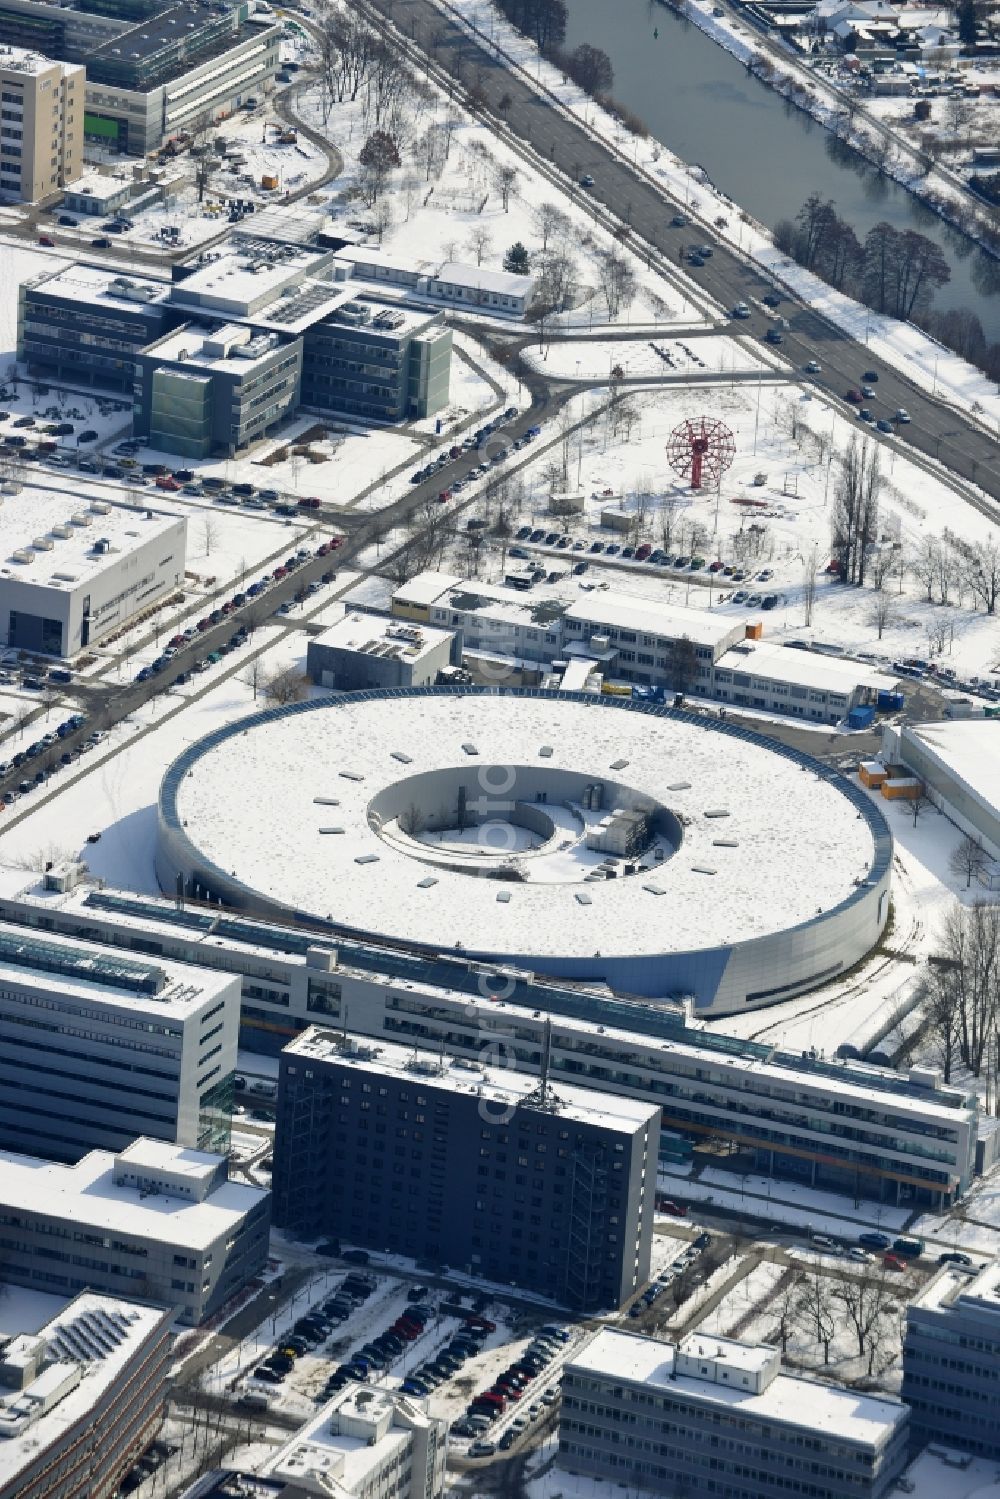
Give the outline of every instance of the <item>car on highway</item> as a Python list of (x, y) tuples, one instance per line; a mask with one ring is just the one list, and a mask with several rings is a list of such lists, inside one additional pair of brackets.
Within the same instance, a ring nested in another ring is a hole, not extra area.
[(879, 377), (878, 372), (871, 370), (863, 372), (862, 379), (865, 383), (872, 384), (877, 384)]
[(967, 1267), (973, 1264), (972, 1259), (967, 1255), (963, 1253), (955, 1251), (941, 1253), (937, 1259), (937, 1263), (942, 1265), (947, 1264), (955, 1264)]
[(811, 1237), (811, 1243), (816, 1247), (826, 1251), (836, 1250), (839, 1248), (832, 1239), (825, 1235), (821, 1234), (813, 1234)]
[(748, 319), (751, 315), (751, 310), (745, 302), (738, 302), (733, 307), (731, 311), (731, 316), (736, 319), (743, 320)]
[(579, 186), (589, 189), (594, 187), (595, 181), (592, 175), (588, 174), (583, 174), (579, 179)]
[(103, 236), (99, 236), (91, 240), (91, 247), (101, 249), (109, 249), (112, 243), (109, 237)]
[(679, 213), (674, 215), (670, 222), (672, 227), (679, 228), (686, 227), (690, 221), (688, 217), (682, 213)]
[(883, 433), (890, 434), (895, 430), (891, 422), (883, 418), (876, 421), (876, 429)]
[(859, 389), (852, 387), (847, 390), (845, 394), (845, 399), (852, 403), (857, 404), (862, 401), (862, 395)]
[(857, 413), (858, 420), (871, 424), (875, 421), (870, 408), (862, 406)]
[(811, 359), (805, 364), (804, 369), (806, 373), (813, 375), (821, 374), (821, 365), (815, 359)]
[(883, 1259), (883, 1264), (886, 1268), (898, 1271), (902, 1271), (907, 1269), (907, 1261), (900, 1256), (891, 1251), (884, 1254)]
[(699, 254), (695, 252), (689, 252), (686, 258), (689, 265), (693, 267), (703, 267), (706, 263), (705, 259)]
[(895, 412), (894, 420), (900, 424), (908, 424), (912, 421), (908, 411), (904, 408), (900, 408)]
[(774, 345), (780, 345), (783, 341), (783, 335), (778, 329), (769, 328), (764, 336), (766, 341)]

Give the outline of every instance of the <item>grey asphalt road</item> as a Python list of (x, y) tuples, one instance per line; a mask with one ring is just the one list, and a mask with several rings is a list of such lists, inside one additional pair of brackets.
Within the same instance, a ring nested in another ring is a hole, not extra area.
[[(428, 0), (372, 0), (375, 9), (390, 19), (423, 50), (478, 89), (485, 109), (503, 118), (512, 131), (577, 184), (584, 174), (595, 178), (591, 195), (622, 218), (636, 234), (678, 265), (692, 243), (711, 243), (715, 251), (704, 267), (690, 272), (704, 290), (725, 309), (744, 299), (755, 307), (750, 319), (737, 325), (741, 331), (761, 338), (772, 323), (756, 301), (773, 289), (767, 275), (747, 262), (702, 227), (671, 228), (670, 220), (678, 205), (589, 135), (575, 120), (556, 111), (524, 76), (507, 71), (478, 40), (463, 31)], [(1000, 444), (963, 416), (944, 406), (810, 308), (785, 297), (780, 310), (789, 322), (781, 352), (798, 369), (813, 358), (823, 366), (815, 385), (843, 398), (868, 369), (878, 374), (878, 397), (869, 403), (875, 417), (891, 417), (900, 406), (908, 410), (913, 420), (885, 443), (915, 448), (1000, 500)]]

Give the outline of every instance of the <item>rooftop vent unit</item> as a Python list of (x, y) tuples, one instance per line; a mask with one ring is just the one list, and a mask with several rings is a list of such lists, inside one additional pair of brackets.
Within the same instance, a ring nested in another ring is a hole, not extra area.
[(111, 546), (109, 538), (99, 538), (94, 542), (93, 551), (97, 554), (106, 554), (110, 552)]
[(89, 506), (91, 514), (103, 515), (107, 515), (111, 513), (111, 506), (106, 502), (98, 500), (93, 500)]
[(80, 527), (90, 526), (91, 522), (91, 515), (86, 512), (79, 511), (73, 513), (70, 518), (70, 522), (73, 526)]
[(69, 524), (58, 524), (52, 526), (51, 531), (52, 536), (58, 539), (69, 539), (72, 533)]
[(49, 536), (36, 537), (32, 542), (32, 547), (37, 551), (51, 551), (54, 546), (53, 539)]
[(20, 564), (30, 564), (34, 559), (34, 554), (24, 549), (17, 549), (10, 555), (12, 560)]

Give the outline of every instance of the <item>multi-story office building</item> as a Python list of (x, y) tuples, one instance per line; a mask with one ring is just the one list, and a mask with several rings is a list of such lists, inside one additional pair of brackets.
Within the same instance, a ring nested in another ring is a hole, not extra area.
[(276, 332), (254, 334), (248, 326), (232, 323), (219, 326), (185, 323), (135, 355), (135, 406), (148, 416), (148, 442), (154, 448), (197, 459), (221, 452), (230, 456), (272, 430), (298, 407), (302, 352), (301, 339), (283, 342)]
[(201, 1149), (228, 1150), (238, 1023), (239, 985), (231, 976), (121, 955), (91, 945), (48, 936), (41, 938), (7, 926), (0, 928), (0, 1148), (66, 1161), (78, 1161), (88, 1150), (120, 1150), (138, 1135)]
[(645, 1103), (562, 1085), (550, 1087), (475, 1060), (435, 1057), (390, 1044), (370, 1045), (313, 1027), (282, 1052), (274, 1159), (275, 1222), (297, 1236), (335, 1234), (361, 1244), (452, 1264), (488, 1279), (521, 1286), (582, 1310), (621, 1305), (648, 1278), (659, 1134), (658, 1111)]
[[(163, 1418), (170, 1351), (170, 1309), (84, 1290), (38, 1330), (0, 1338), (0, 1499), (107, 1499), (153, 1440)], [(17, 1292), (11, 1290), (9, 1318), (17, 1313)]]
[[(429, 1415), (425, 1403), (386, 1389), (375, 1389), (352, 1383), (339, 1392), (263, 1464), (261, 1477), (278, 1485), (277, 1494), (291, 1499), (292, 1492), (317, 1492), (340, 1499), (436, 1499), (444, 1492), (447, 1421)], [(214, 1490), (195, 1489), (184, 1499), (208, 1499)]]
[(2, 0), (0, 7), (0, 41), (36, 48), (48, 58), (85, 66), (77, 68), (80, 106), (75, 121), (81, 143), (83, 137), (123, 153), (142, 155), (159, 147), (164, 139), (185, 129), (198, 128), (254, 97), (259, 97), (279, 68), (280, 27), (272, 14), (256, 16), (247, 0), (210, 5), (181, 0), (161, 8), (152, 0), (76, 0), (60, 4), (53, 0)]
[(83, 157), (85, 69), (55, 61), (18, 47), (0, 48), (0, 196), (33, 202), (50, 197), (81, 174)]
[(146, 509), (113, 505), (101, 499), (70, 501), (63, 492), (29, 483), (15, 496), (7, 496), (0, 512), (0, 542), (5, 560), (0, 565), (0, 644), (58, 656), (70, 656), (98, 642), (183, 584), (186, 555), (187, 518)]
[(71, 1167), (31, 1157), (0, 1153), (0, 1248), (3, 1254), (3, 1276), (10, 1284), (68, 1296), (86, 1288), (136, 1296), (171, 1306), (179, 1321), (195, 1326), (218, 1310), (264, 1268), (267, 1257), (270, 1220), (270, 1193), (228, 1180), (226, 1157), (140, 1138), (117, 1155), (95, 1150)]
[(442, 409), (448, 402), (452, 336), (439, 313), (420, 313), (404, 308), (383, 308), (356, 298), (309, 328), (303, 344), (302, 405), (321, 412), (336, 411), (389, 422), (427, 417)]
[(749, 707), (827, 724), (839, 724), (854, 707), (876, 701), (877, 693), (895, 688), (895, 679), (860, 662), (839, 660), (766, 642), (741, 619), (615, 591), (594, 591), (575, 599), (528, 597), (505, 586), (458, 579), (454, 575), (425, 572), (403, 584), (392, 597), (393, 614), (457, 632), (465, 657), (508, 661), (520, 670), (534, 670), (538, 682), (556, 659), (582, 659), (614, 679), (662, 691), (687, 693), (737, 707)]
[(104, 388), (132, 396), (136, 355), (141, 348), (159, 338), (168, 326), (169, 283), (89, 265), (69, 264), (54, 272), (47, 270), (20, 284), (18, 296), (17, 358), (26, 366), (29, 374)]
[(174, 285), (88, 266), (72, 266), (38, 276), (20, 285), (18, 308), (18, 356), (31, 372), (131, 393), (135, 432), (160, 449), (187, 457), (233, 453), (260, 438), (301, 407), (322, 414), (350, 414), (387, 421), (428, 417), (448, 403), (452, 335), (440, 313), (397, 310), (363, 300), (354, 286), (335, 278), (333, 252), (243, 233), (233, 235), (225, 247), (179, 270)]
[(684, 1005), (641, 1006), (581, 987), (569, 988), (516, 971), (453, 957), (420, 955), (248, 919), (236, 914), (80, 884), (60, 871), (41, 879), (10, 869), (0, 873), (0, 919), (32, 928), (40, 926), (92, 941), (239, 976), (242, 988), (241, 1044), (251, 1051), (274, 1054), (313, 1023), (348, 1023), (352, 1033), (475, 1058), (486, 1044), (520, 1073), (538, 1075), (549, 1020), (550, 1071), (555, 1079), (642, 1099), (661, 1107), (663, 1129), (693, 1141), (716, 1141), (753, 1154), (757, 1170), (853, 1195), (945, 1207), (965, 1192), (973, 1178), (978, 1122), (976, 1098), (922, 1070), (908, 1076), (859, 1062), (824, 1059), (715, 1033), (691, 1019)]
[(779, 1350), (699, 1333), (690, 1334), (674, 1345), (605, 1328), (568, 1360), (563, 1374), (558, 1463), (571, 1471), (665, 1495), (700, 1492), (735, 1499), (880, 1499), (892, 1490), (906, 1460), (908, 1411), (901, 1402), (782, 1373)]
[(977, 1272), (946, 1264), (925, 1284), (907, 1308), (904, 1340), (902, 1396), (910, 1408), (913, 1435), (921, 1440), (945, 1444), (985, 1458), (1000, 1459), (1000, 1435), (995, 1418), (1000, 1378), (1000, 1261), (995, 1261)]
[(349, 609), (339, 621), (307, 643), (307, 673), (317, 685), (341, 690), (416, 686), (435, 683), (439, 672), (450, 664), (454, 636), (449, 632)]

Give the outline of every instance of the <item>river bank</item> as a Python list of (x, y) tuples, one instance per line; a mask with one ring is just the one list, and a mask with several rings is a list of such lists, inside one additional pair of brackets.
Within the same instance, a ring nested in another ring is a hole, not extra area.
[[(1000, 237), (989, 219), (985, 206), (955, 177), (890, 131), (875, 117), (865, 113), (861, 124), (862, 107), (819, 78), (776, 39), (754, 29), (716, 0), (656, 0), (657, 4), (682, 23), (690, 23), (745, 66), (753, 77), (818, 123), (845, 146), (919, 200), (930, 211), (997, 261), (1000, 283)], [(805, 79), (786, 70), (791, 66), (805, 72)]]
[[(557, 108), (571, 113), (594, 137), (602, 140), (662, 189), (675, 202), (682, 203), (706, 228), (769, 272), (776, 282), (822, 312), (825, 317), (924, 388), (977, 421), (994, 437), (1000, 432), (1000, 392), (978, 370), (916, 327), (873, 313), (859, 303), (829, 287), (776, 248), (770, 230), (694, 166), (654, 137), (640, 138), (628, 133), (620, 122), (540, 56), (535, 44), (515, 30), (486, 0), (434, 0), (439, 9), (463, 24), (508, 67), (521, 73)], [(704, 80), (693, 75), (688, 82), (695, 98), (704, 93)], [(686, 142), (694, 156), (701, 138), (697, 130)], [(652, 52), (643, 38), (636, 46), (645, 60)], [(722, 52), (706, 38), (701, 45), (713, 56)], [(651, 70), (659, 66), (659, 54), (652, 54)]]

